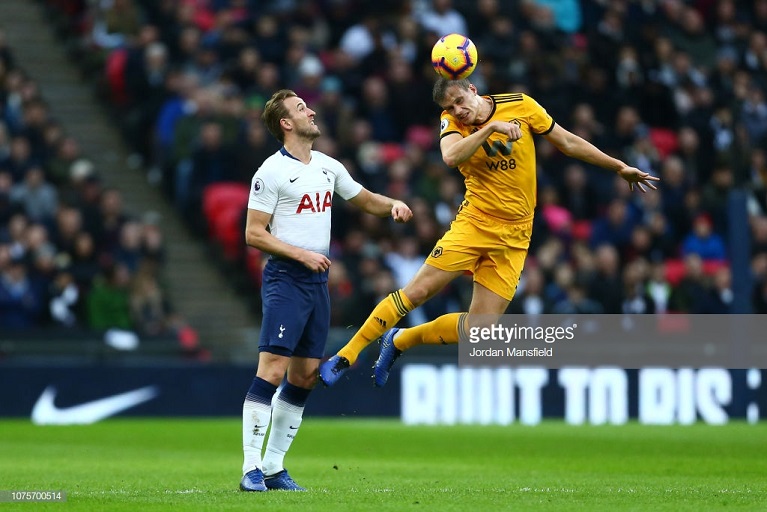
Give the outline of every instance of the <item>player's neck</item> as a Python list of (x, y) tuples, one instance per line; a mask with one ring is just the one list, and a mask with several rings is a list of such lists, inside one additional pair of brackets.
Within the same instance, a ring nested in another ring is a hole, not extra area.
[(293, 140), (286, 140), (284, 144), (285, 149), (289, 154), (303, 163), (308, 164), (311, 160), (311, 156), (312, 142)]
[(488, 121), (492, 113), (493, 108), (493, 104), (492, 99), (486, 98), (482, 96), (478, 96), (481, 103), (481, 107), (478, 111), (476, 125), (482, 125)]

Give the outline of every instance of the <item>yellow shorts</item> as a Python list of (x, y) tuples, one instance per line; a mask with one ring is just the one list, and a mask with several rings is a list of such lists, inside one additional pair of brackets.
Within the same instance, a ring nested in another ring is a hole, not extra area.
[(427, 259), (426, 264), (445, 271), (472, 271), (474, 281), (478, 283), (507, 300), (511, 300), (515, 293), (528, 251), (531, 239), (533, 220), (532, 216), (518, 221), (510, 221), (488, 215), (464, 201), (449, 229), (437, 243)]

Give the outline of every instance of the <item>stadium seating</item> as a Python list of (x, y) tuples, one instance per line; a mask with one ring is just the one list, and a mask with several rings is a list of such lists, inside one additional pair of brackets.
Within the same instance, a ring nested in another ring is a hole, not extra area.
[(590, 220), (578, 220), (573, 222), (571, 229), (571, 232), (573, 239), (583, 241), (588, 241), (591, 236), (592, 226)]
[(243, 212), (246, 207), (249, 189), (247, 185), (236, 182), (222, 182), (208, 185), (203, 192), (202, 208), (208, 231), (208, 237), (218, 246), (224, 259), (228, 262), (236, 262), (242, 258), (244, 249), (243, 240)]
[(657, 150), (661, 158), (665, 158), (676, 151), (678, 148), (678, 138), (675, 132), (672, 130), (664, 128), (650, 128), (649, 133), (650, 139)]
[(205, 220), (209, 229), (209, 237), (215, 238), (215, 228), (219, 226), (217, 218), (222, 215), (226, 215), (228, 211), (233, 210), (241, 211), (247, 204), (249, 189), (247, 185), (236, 182), (222, 182), (207, 185), (203, 192), (202, 207)]
[[(665, 262), (665, 277), (669, 284), (676, 287), (685, 276), (686, 271), (684, 261), (681, 259), (671, 259), (666, 261)], [(711, 276), (715, 274), (717, 270), (723, 267), (727, 267), (729, 263), (727, 261), (719, 260), (707, 260), (703, 262), (703, 273), (707, 276)]]

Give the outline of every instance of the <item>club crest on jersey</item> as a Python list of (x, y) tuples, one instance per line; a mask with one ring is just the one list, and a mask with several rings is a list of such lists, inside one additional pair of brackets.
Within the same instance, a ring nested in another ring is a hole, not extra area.
[(431, 254), (432, 258), (436, 258), (440, 257), (443, 253), (443, 248), (440, 246), (438, 246), (434, 248)]
[(325, 168), (323, 168), (322, 171), (326, 178), (328, 183), (332, 182), (331, 181), (329, 175), (328, 176), (329, 170)]
[(253, 191), (252, 191), (254, 195), (260, 194), (264, 189), (264, 185), (262, 180), (260, 179), (262, 178), (256, 178), (253, 185)]
[(323, 197), (321, 192), (315, 192), (313, 196), (311, 194), (305, 193), (301, 199), (296, 211), (296, 214), (304, 213), (305, 211), (313, 213), (322, 213), (332, 207), (332, 195), (331, 191), (325, 191)]

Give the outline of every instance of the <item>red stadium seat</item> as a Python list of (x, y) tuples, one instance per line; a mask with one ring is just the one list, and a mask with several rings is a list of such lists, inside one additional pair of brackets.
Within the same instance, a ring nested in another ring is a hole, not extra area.
[(678, 146), (678, 138), (676, 134), (673, 130), (662, 128), (651, 128), (649, 132), (650, 138), (654, 146), (658, 151), (661, 158), (665, 158), (670, 154), (677, 150)]
[(213, 240), (221, 246), (224, 258), (229, 261), (236, 261), (240, 259), (245, 248), (244, 241), (244, 231), (242, 225), (242, 218), (243, 212), (242, 208), (229, 208), (216, 215), (212, 229), (213, 231), (212, 236)]
[(247, 247), (245, 253), (245, 264), (247, 273), (255, 285), (260, 287), (262, 282), (262, 274), (263, 270), (262, 259), (262, 253), (258, 249), (251, 247)]
[(572, 223), (571, 232), (573, 239), (582, 241), (586, 241), (590, 239), (591, 235), (592, 226), (590, 221), (586, 220), (577, 220)]
[(704, 274), (709, 275), (713, 275), (720, 269), (729, 265), (729, 263), (725, 260), (705, 260), (703, 263), (703, 268)]
[(399, 144), (395, 143), (382, 143), (380, 146), (380, 155), (384, 163), (388, 165), (397, 160), (405, 156), (405, 151), (403, 147)]
[(110, 98), (113, 103), (119, 106), (123, 106), (128, 102), (128, 97), (125, 72), (128, 58), (128, 53), (126, 49), (121, 48), (113, 51), (107, 56), (105, 64), (105, 73), (106, 79), (109, 89)]
[[(667, 280), (672, 286), (676, 286), (685, 276), (686, 272), (685, 264), (683, 259), (673, 259), (665, 261), (665, 276)], [(730, 264), (725, 260), (705, 260), (703, 263), (703, 273), (708, 276), (712, 276), (721, 268), (726, 267)]]
[(665, 275), (666, 279), (672, 286), (676, 286), (684, 278), (685, 272), (685, 265), (683, 260), (679, 259), (673, 259), (665, 261)]
[(209, 230), (209, 237), (215, 238), (214, 228), (217, 224), (216, 218), (224, 212), (231, 210), (236, 210), (239, 216), (247, 204), (249, 193), (249, 186), (238, 182), (222, 182), (208, 185), (203, 192), (202, 204), (203, 214), (206, 220)]

